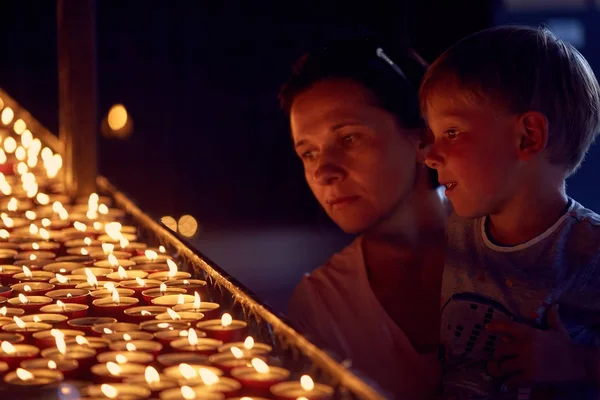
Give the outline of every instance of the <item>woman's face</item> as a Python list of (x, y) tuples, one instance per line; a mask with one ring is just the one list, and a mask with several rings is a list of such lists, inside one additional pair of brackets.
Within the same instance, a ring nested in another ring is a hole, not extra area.
[(332, 220), (346, 232), (357, 233), (372, 227), (390, 215), (414, 187), (417, 164), (417, 150), (419, 142), (419, 132), (401, 128), (395, 116), (378, 106), (373, 94), (365, 86), (350, 80), (326, 80), (317, 83), (296, 97), (291, 108), (291, 129), (296, 152), (303, 162), (306, 180), (315, 196)]

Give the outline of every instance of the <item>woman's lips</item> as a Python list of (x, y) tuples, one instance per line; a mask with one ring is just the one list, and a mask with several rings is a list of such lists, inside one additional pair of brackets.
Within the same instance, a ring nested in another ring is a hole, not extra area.
[(353, 202), (359, 199), (359, 196), (342, 196), (344, 197), (339, 197), (329, 200), (326, 201), (330, 206), (337, 207), (343, 206)]

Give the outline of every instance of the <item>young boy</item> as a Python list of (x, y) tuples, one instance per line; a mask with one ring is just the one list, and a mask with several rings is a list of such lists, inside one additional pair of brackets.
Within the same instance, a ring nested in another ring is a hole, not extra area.
[(496, 398), (519, 399), (583, 399), (596, 397), (600, 337), (600, 216), (566, 196), (565, 179), (577, 170), (600, 128), (600, 88), (589, 65), (578, 51), (543, 28), (500, 27), (482, 31), (463, 40), (444, 53), (428, 70), (420, 90), (422, 111), (433, 134), (433, 142), (426, 163), (437, 171), (455, 211), (448, 228), (448, 246), (442, 293), (442, 338), (445, 349), (445, 397), (464, 399)]

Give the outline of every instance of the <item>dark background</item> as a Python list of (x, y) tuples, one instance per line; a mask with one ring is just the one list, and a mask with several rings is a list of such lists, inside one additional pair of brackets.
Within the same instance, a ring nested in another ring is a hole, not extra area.
[[(201, 226), (193, 244), (280, 310), (285, 307), (285, 300), (302, 273), (318, 265), (349, 240), (329, 223), (304, 183), (301, 165), (292, 151), (286, 118), (279, 110), (276, 95), (292, 64), (303, 50), (344, 28), (365, 27), (409, 43), (430, 62), (459, 38), (494, 24), (512, 22), (534, 25), (558, 18), (574, 18), (585, 26), (586, 43), (580, 49), (594, 67), (600, 68), (599, 14), (592, 1), (577, 9), (513, 10), (498, 2), (480, 0), (448, 2), (444, 0), (365, 2), (358, 6), (339, 1), (220, 1), (216, 2), (103, 0), (97, 1), (98, 119), (105, 117), (111, 105), (122, 102), (134, 120), (134, 134), (127, 140), (109, 139), (99, 136), (99, 171), (135, 200), (152, 216), (192, 214)], [(0, 4), (0, 85), (53, 132), (58, 132), (56, 36), (56, 3), (51, 0), (10, 0)], [(600, 209), (597, 180), (600, 165), (599, 150), (595, 147), (582, 170), (569, 182), (569, 193), (588, 207)]]

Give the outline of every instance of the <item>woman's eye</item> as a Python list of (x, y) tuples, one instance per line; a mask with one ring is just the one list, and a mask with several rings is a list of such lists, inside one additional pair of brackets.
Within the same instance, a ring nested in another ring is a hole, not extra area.
[(357, 135), (355, 134), (347, 134), (349, 135), (344, 135), (342, 138), (342, 143), (345, 145), (350, 145), (356, 141), (357, 137)]
[(311, 150), (309, 150), (301, 153), (300, 154), (300, 158), (304, 160), (310, 160), (314, 158), (315, 156), (315, 151)]
[(458, 130), (450, 129), (445, 132), (447, 137), (450, 139), (454, 139), (458, 137), (459, 131)]

